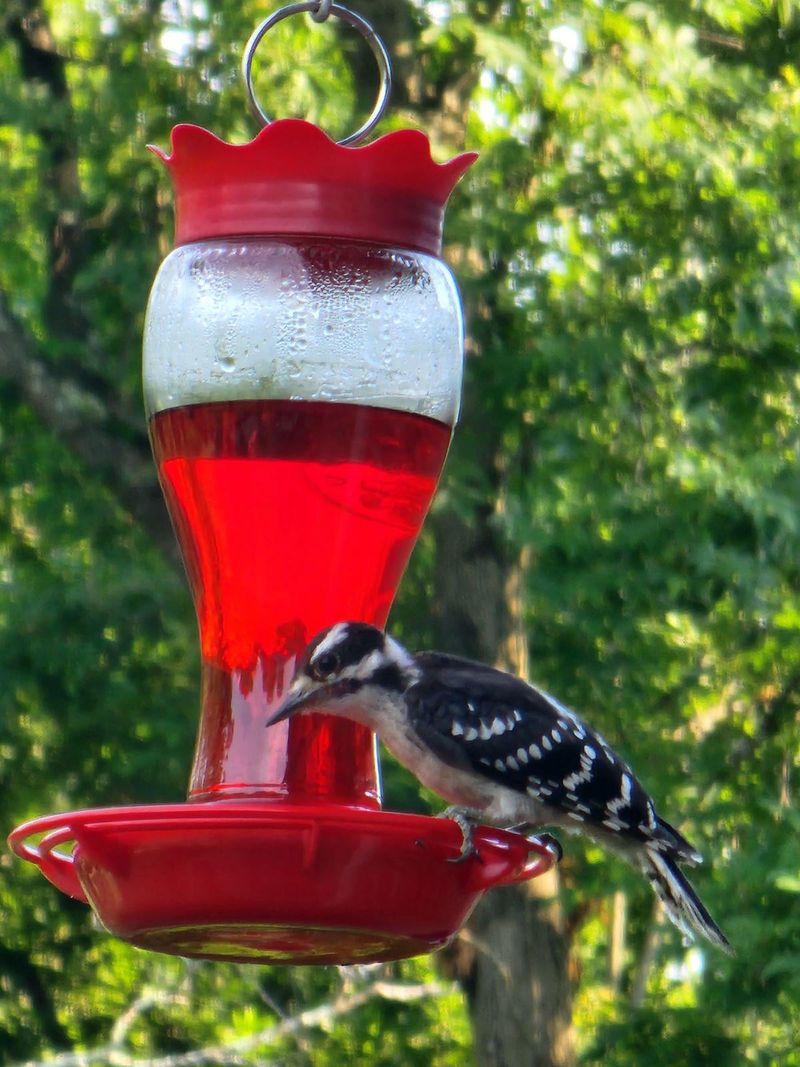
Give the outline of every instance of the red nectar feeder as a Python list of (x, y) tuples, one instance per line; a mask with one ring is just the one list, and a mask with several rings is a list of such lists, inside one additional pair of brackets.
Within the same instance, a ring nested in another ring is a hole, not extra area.
[[(291, 679), (296, 658), (315, 632), (345, 618), (383, 625), (435, 489), (458, 413), (464, 349), (458, 290), (440, 255), (443, 209), (455, 183), (476, 157), (468, 153), (437, 166), (423, 133), (402, 129), (361, 148), (346, 148), (303, 120), (269, 123), (250, 144), (230, 145), (195, 125), (176, 126), (170, 156), (158, 151), (173, 179), (176, 197), (176, 247), (160, 267), (149, 301), (144, 342), (145, 398), (155, 459), (196, 604), (202, 653), (202, 708), (187, 803), (74, 812), (40, 818), (13, 831), (10, 845), (65, 893), (89, 903), (110, 932), (138, 946), (181, 955), (245, 961), (317, 963), (387, 960), (419, 954), (446, 943), (485, 889), (534, 877), (555, 861), (543, 842), (484, 826), (475, 833), (476, 855), (456, 865), (462, 836), (453, 821), (382, 811), (375, 738), (366, 728), (337, 717), (301, 716), (265, 729)], [(388, 62), (383, 46), (360, 17), (335, 3), (330, 10), (364, 32), (382, 64), (382, 98), (359, 138), (378, 120), (388, 92)], [(246, 50), (245, 79), (255, 45), (274, 22), (297, 9), (315, 11), (313, 1), (283, 9), (260, 26)]]

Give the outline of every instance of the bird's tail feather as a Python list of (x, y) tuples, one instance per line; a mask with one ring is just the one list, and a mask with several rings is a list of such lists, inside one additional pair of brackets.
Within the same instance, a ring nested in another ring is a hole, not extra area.
[(669, 852), (674, 853), (677, 860), (682, 863), (686, 863), (694, 866), (703, 862), (703, 857), (688, 841), (681, 833), (659, 816), (657, 816), (657, 837), (661, 844), (661, 849), (666, 846)]
[(655, 847), (645, 847), (642, 863), (644, 872), (672, 922), (689, 938), (693, 940), (696, 932), (700, 934), (729, 954), (733, 954), (732, 946), (712, 918), (695, 891), (672, 857)]

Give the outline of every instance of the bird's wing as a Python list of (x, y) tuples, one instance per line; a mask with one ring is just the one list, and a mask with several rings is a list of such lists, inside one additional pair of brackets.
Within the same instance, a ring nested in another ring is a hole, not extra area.
[(659, 822), (649, 797), (623, 760), (612, 751), (605, 740), (569, 709), (543, 691), (512, 676), (479, 663), (437, 653), (420, 653), (417, 658), (422, 668), (422, 679), (407, 691), (411, 724), (422, 740), (446, 763), (463, 769), (468, 768), (508, 788), (526, 793), (539, 802), (571, 814), (578, 829), (581, 821), (611, 830), (622, 829), (651, 840)]

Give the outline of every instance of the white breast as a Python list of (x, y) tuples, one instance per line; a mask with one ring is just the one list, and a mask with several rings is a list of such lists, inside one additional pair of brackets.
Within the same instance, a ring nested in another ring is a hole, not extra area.
[(450, 766), (425, 747), (416, 734), (408, 725), (404, 710), (391, 700), (381, 700), (380, 709), (372, 704), (369, 726), (376, 730), (382, 742), (397, 760), (415, 775), (418, 780), (450, 804), (480, 811), (487, 821), (500, 825), (510, 825), (514, 823), (543, 821), (539, 816), (540, 805), (524, 794), (482, 778), (479, 774)]

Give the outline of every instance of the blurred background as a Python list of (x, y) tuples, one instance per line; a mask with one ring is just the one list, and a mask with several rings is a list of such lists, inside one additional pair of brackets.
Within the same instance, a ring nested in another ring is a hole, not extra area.
[[(427, 130), (439, 161), (467, 147), (482, 153), (449, 207), (445, 254), (464, 292), (469, 340), (464, 410), (435, 505), (389, 620), (403, 642), (473, 655), (525, 674), (585, 714), (635, 767), (663, 811), (707, 856), (694, 882), (738, 951), (732, 960), (704, 946), (686, 947), (655, 910), (648, 885), (620, 863), (570, 837), (557, 878), (491, 893), (453, 946), (434, 957), (375, 968), (276, 968), (193, 962), (140, 952), (108, 937), (81, 906), (5, 851), (0, 857), (0, 1058), (7, 1063), (191, 1064), (552, 1065), (800, 1064), (800, 818), (796, 806), (800, 688), (800, 360), (800, 12), (793, 0), (356, 0), (390, 46), (397, 74), (393, 108), (380, 131), (410, 125)], [(244, 41), (275, 5), (236, 0), (6, 0), (0, 19), (0, 657), (0, 828), (69, 807), (182, 800), (199, 709), (195, 617), (150, 458), (140, 391), (141, 330), (148, 289), (173, 234), (170, 183), (144, 144), (167, 146), (173, 123), (194, 121), (235, 142), (255, 135), (237, 73)], [(256, 83), (269, 113), (306, 117), (342, 137), (370, 110), (377, 77), (368, 47), (336, 19), (319, 26), (303, 15), (283, 22), (258, 50)], [(388, 808), (439, 810), (406, 773), (384, 759)]]

